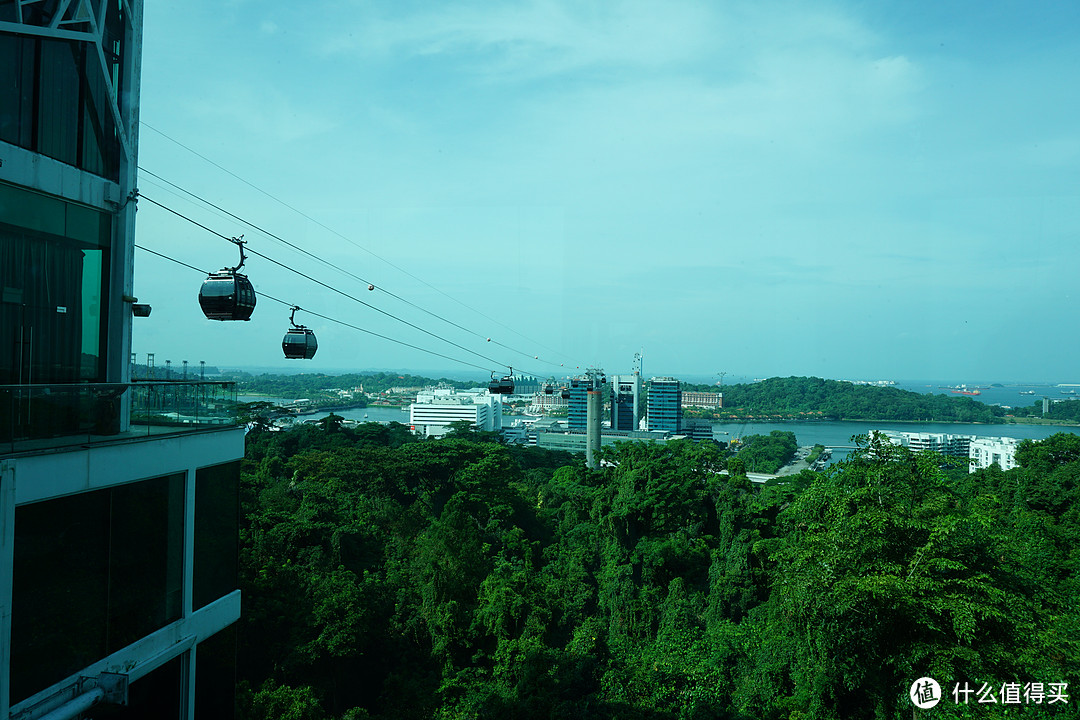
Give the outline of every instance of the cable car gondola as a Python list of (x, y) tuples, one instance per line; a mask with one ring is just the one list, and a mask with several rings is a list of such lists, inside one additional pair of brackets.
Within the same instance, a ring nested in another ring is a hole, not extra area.
[(302, 325), (297, 325), (294, 319), (296, 311), (302, 309), (297, 306), (293, 306), (290, 316), (290, 322), (292, 326), (285, 335), (282, 342), (282, 347), (285, 357), (291, 359), (312, 359), (317, 351), (318, 344), (313, 331)]
[(567, 400), (570, 398), (570, 391), (568, 387), (564, 386), (561, 389), (561, 395), (562, 399)]
[(199, 303), (207, 319), (224, 321), (239, 320), (248, 321), (256, 305), (256, 295), (252, 284), (245, 275), (237, 271), (243, 266), (246, 259), (243, 248), (244, 241), (236, 237), (229, 240), (238, 246), (240, 253), (240, 262), (237, 266), (210, 273), (200, 289)]
[(513, 394), (515, 386), (511, 367), (511, 374), (504, 376), (500, 379), (497, 379), (492, 371), (492, 377), (489, 383), (488, 389), (490, 394)]

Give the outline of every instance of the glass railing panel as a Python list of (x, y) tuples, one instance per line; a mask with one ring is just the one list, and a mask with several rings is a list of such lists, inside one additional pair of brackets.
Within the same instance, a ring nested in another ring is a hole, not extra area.
[(0, 385), (0, 454), (107, 441), (125, 437), (164, 434), (216, 427), (235, 426), (238, 422), (235, 383), (215, 381), (137, 382), (130, 383), (108, 383)]

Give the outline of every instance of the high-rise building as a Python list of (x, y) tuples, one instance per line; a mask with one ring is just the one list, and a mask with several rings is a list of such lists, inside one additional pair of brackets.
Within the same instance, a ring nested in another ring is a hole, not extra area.
[(665, 430), (672, 433), (679, 433), (682, 417), (681, 389), (679, 380), (668, 377), (653, 377), (650, 382), (648, 392), (648, 430)]
[(592, 380), (586, 377), (571, 378), (568, 388), (570, 396), (568, 400), (568, 427), (572, 430), (585, 430), (587, 423), (587, 396), (589, 389), (593, 387)]
[(132, 286), (137, 168), (142, 0), (0, 3), (0, 719), (81, 717), (92, 707), (112, 718), (231, 716), (236, 637), (229, 628), (239, 617), (238, 563), (239, 475), (245, 435), (235, 418), (235, 388), (225, 382), (131, 380)]
[(636, 373), (625, 375), (611, 375), (611, 429), (621, 431), (638, 431), (642, 413), (642, 395), (643, 385), (640, 373)]

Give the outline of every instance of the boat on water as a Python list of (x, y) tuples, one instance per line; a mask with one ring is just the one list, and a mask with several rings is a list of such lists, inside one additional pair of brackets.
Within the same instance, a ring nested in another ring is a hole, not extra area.
[(969, 396), (977, 396), (981, 395), (981, 390), (976, 388), (968, 389), (966, 385), (961, 385), (951, 390), (951, 392), (955, 394), (959, 394)]
[(1024, 395), (1036, 395), (1035, 391), (1032, 391), (1028, 390), (1030, 391), (1019, 391), (1019, 394)]

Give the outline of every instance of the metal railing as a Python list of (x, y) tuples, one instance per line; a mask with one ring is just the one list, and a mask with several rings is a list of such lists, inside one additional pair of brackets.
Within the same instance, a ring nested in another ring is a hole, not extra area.
[(136, 381), (129, 383), (87, 383), (0, 385), (0, 454), (115, 440), (123, 438), (157, 435), (238, 425), (235, 382), (216, 381)]

